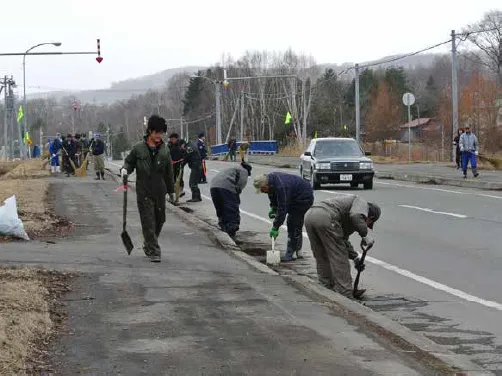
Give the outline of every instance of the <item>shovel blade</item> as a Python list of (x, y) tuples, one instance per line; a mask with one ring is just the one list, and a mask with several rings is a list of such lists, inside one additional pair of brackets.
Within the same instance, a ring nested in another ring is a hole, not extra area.
[(129, 235), (126, 231), (123, 231), (121, 234), (122, 241), (125, 247), (128, 254), (129, 255), (130, 255), (134, 247), (131, 239)]

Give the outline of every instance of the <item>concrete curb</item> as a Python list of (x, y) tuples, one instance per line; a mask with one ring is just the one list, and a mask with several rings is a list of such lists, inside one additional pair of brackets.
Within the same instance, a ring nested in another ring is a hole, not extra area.
[(383, 179), (407, 181), (424, 184), (446, 185), (467, 188), (471, 188), (489, 190), (502, 190), (502, 182), (492, 182), (479, 180), (467, 179), (464, 180), (447, 178), (442, 177), (402, 173), (376, 172), (375, 177)]
[[(458, 375), (488, 376), (494, 374), (478, 366), (462, 355), (458, 355), (435, 343), (431, 340), (376, 312), (358, 302), (354, 301), (323, 287), (311, 278), (295, 274), (297, 275), (282, 276), (285, 280), (297, 288), (312, 296), (328, 301), (333, 304), (335, 309), (342, 314), (349, 320), (356, 320), (374, 334), (390, 338), (391, 342), (403, 349), (419, 360), (443, 374)], [(209, 238), (224, 251), (249, 265), (255, 270), (269, 274), (279, 276), (276, 272), (240, 250), (236, 244), (228, 235), (179, 207), (170, 204), (165, 207), (170, 212), (179, 216), (183, 221), (206, 232)], [(111, 176), (118, 182), (120, 178), (108, 171)]]

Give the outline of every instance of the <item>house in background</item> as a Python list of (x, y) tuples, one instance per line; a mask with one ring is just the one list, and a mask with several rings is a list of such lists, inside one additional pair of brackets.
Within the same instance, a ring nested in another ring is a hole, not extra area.
[(435, 118), (419, 118), (400, 126), (400, 130), (399, 139), (401, 142), (408, 143), (408, 132), (410, 129), (411, 135), (411, 142), (418, 142), (427, 139), (427, 135), (436, 134), (441, 134), (441, 124), (437, 123)]

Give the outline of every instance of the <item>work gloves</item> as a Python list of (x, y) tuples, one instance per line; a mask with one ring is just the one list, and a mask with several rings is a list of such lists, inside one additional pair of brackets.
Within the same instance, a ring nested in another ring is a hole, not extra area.
[(274, 227), (273, 226), (269, 233), (271, 238), (275, 238), (274, 239), (278, 237), (279, 233), (279, 229), (278, 229)]
[(475, 151), (475, 155), (478, 156), (479, 154), (479, 152), (477, 151)]
[(361, 241), (361, 247), (369, 248), (369, 247), (373, 246), (374, 242), (375, 242), (374, 239), (368, 236), (364, 237), (363, 237)]
[(127, 169), (123, 168), (121, 168), (120, 171), (120, 176), (123, 178), (128, 175)]
[(365, 268), (365, 264), (361, 262), (363, 261), (361, 259), (362, 255), (358, 253), (358, 256), (353, 260), (354, 262), (354, 266), (357, 271), (362, 272)]
[(274, 219), (276, 217), (276, 213), (274, 209), (272, 208), (270, 208), (268, 215), (270, 219)]

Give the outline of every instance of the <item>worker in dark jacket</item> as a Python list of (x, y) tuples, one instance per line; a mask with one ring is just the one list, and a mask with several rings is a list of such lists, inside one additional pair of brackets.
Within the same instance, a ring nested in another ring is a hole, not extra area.
[(247, 162), (243, 162), (238, 166), (225, 169), (216, 174), (210, 183), (210, 188), (211, 196), (216, 212), (220, 229), (233, 238), (239, 229), (240, 223), (240, 213), (239, 209), (240, 203), (240, 194), (244, 189), (251, 174), (252, 167)]
[[(182, 143), (180, 143), (179, 136), (177, 133), (172, 133), (169, 137), (169, 142), (168, 144), (173, 165), (174, 177), (175, 182), (179, 175), (182, 171), (183, 163), (183, 156)], [(184, 188), (184, 183), (183, 176), (181, 176), (180, 185), (181, 192), (180, 192), (179, 196), (182, 197), (185, 195)]]
[(67, 134), (67, 135), (62, 147), (63, 148), (63, 152), (67, 157), (62, 159), (65, 162), (64, 167), (66, 173), (68, 177), (75, 172), (73, 166), (75, 165), (76, 159), (75, 160), (77, 150), (76, 148), (76, 144), (71, 134)]
[(287, 216), (288, 241), (286, 253), (281, 260), (286, 262), (294, 260), (293, 256), (296, 252), (297, 258), (303, 258), (301, 251), (303, 238), (302, 229), (304, 222), (304, 216), (307, 210), (312, 206), (314, 199), (313, 190), (309, 183), (299, 176), (281, 172), (274, 172), (258, 176), (254, 181), (254, 186), (257, 190), (257, 193), (268, 193), (270, 203), (269, 218), (274, 219), (273, 226), (270, 232), (270, 236), (276, 238), (279, 233), (279, 229), (283, 224)]
[(121, 170), (121, 177), (125, 176), (136, 170), (136, 185), (137, 201), (140, 217), (144, 241), (144, 252), (152, 262), (161, 262), (161, 249), (157, 240), (166, 218), (165, 210), (166, 204), (166, 194), (169, 194), (169, 201), (174, 202), (173, 166), (169, 151), (162, 138), (168, 128), (165, 119), (153, 114), (148, 121), (147, 131), (144, 141), (138, 142), (129, 153)]
[(206, 169), (207, 149), (205, 142), (205, 136), (204, 132), (199, 133), (199, 138), (197, 142), (197, 148), (199, 152), (201, 161), (202, 168), (200, 178), (200, 183), (204, 184), (207, 183)]
[(105, 180), (104, 173), (105, 164), (104, 157), (105, 149), (105, 145), (101, 138), (101, 134), (95, 134), (92, 149), (93, 160), (96, 176), (95, 181), (100, 179)]
[(198, 202), (202, 201), (201, 193), (198, 185), (200, 182), (202, 172), (202, 168), (201, 159), (198, 148), (189, 142), (183, 145), (183, 160), (184, 165), (188, 165), (190, 168), (189, 186), (193, 197), (186, 202)]
[(363, 270), (364, 266), (360, 261), (360, 256), (353, 248), (349, 240), (350, 235), (356, 232), (362, 237), (361, 246), (368, 247), (374, 245), (374, 240), (368, 234), (368, 229), (372, 229), (375, 222), (380, 218), (381, 210), (376, 204), (368, 202), (358, 196), (351, 196), (335, 197), (315, 203), (305, 216), (305, 225), (313, 254), (316, 260), (318, 276), (321, 283), (339, 293), (349, 298), (353, 297), (358, 299), (364, 294), (365, 290), (360, 290), (353, 292), (349, 259), (353, 259), (356, 269)]

